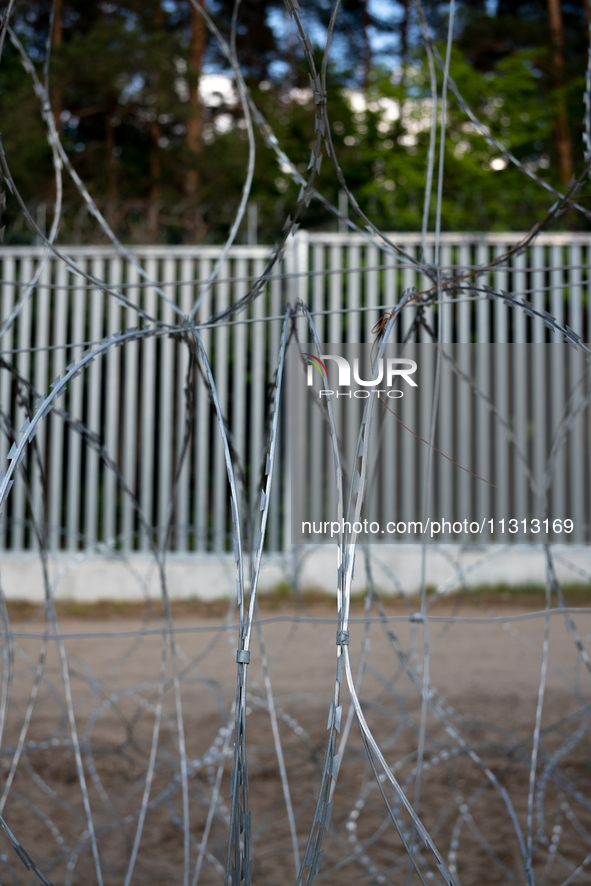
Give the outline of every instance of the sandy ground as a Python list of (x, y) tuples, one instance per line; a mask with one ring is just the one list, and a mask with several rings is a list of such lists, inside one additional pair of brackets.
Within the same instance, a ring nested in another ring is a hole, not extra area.
[[(526, 882), (518, 833), (528, 841), (528, 788), (539, 691), (545, 618), (500, 623), (429, 622), (429, 674), (433, 700), (466, 744), (450, 736), (429, 707), (418, 812), (462, 886)], [(76, 729), (105, 885), (124, 883), (135, 834), (152, 739), (162, 647), (161, 635), (114, 636), (113, 632), (136, 631), (142, 624), (139, 616), (101, 619), (61, 618), (62, 632), (94, 635), (65, 638)], [(562, 614), (550, 617), (549, 652), (530, 829), (536, 883), (562, 884), (591, 851), (591, 757), (586, 729), (591, 680)], [(66, 703), (62, 664), (53, 640), (48, 646), (44, 672), (21, 757), (3, 814), (12, 829), (53, 883), (98, 883)], [(301, 854), (312, 822), (327, 733), (327, 713), (334, 690), (336, 651), (333, 612), (320, 605), (298, 612), (317, 621), (293, 620), (287, 603), (275, 612), (263, 612), (263, 632)], [(215, 628), (223, 619), (176, 613), (175, 626), (203, 630), (175, 635), (183, 729), (189, 766), (190, 867), (192, 880), (234, 695), (236, 632)], [(354, 721), (341, 768), (319, 881), (340, 886), (361, 882), (420, 883), (416, 875), (408, 879), (404, 853), (364, 753), (360, 733)], [(249, 673), (247, 736), (254, 884), (296, 883), (295, 864), (274, 748), (256, 631)], [(364, 712), (388, 762), (412, 800), (421, 711), (420, 697), (381, 623), (368, 627), (369, 647), (361, 690)], [(171, 655), (168, 647), (162, 721), (150, 801), (132, 884), (183, 884), (182, 799), (177, 709)], [(19, 638), (3, 651), (14, 659), (1, 762), (4, 784), (26, 713), (41, 646), (40, 638)], [(228, 758), (199, 883), (222, 884), (226, 850), (230, 760)], [(434, 615), (473, 618), (531, 612), (543, 607), (543, 599), (531, 597), (508, 603), (502, 600), (436, 604)], [(423, 628), (403, 620), (390, 622), (417, 680), (423, 680)], [(35, 883), (2, 836), (1, 882)], [(442, 883), (431, 853), (422, 850), (419, 857), (426, 883)], [(352, 623), (350, 652), (355, 674), (365, 628)], [(591, 613), (576, 615), (576, 628), (584, 644), (591, 629)], [(40, 631), (41, 619), (16, 620), (13, 614), (12, 630)], [(406, 813), (399, 814), (408, 839), (412, 839)], [(487, 766), (499, 783), (496, 789), (484, 771)], [(350, 697), (344, 688), (344, 725)], [(512, 804), (518, 827), (512, 823), (507, 804)], [(402, 605), (388, 611), (403, 618)], [(142, 625), (156, 628), (157, 620)]]

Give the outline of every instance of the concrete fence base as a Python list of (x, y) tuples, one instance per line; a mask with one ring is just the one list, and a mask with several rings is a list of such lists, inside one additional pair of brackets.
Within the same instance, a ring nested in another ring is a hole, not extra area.
[[(126, 558), (81, 553), (76, 555), (61, 554), (50, 558), (49, 569), (52, 588), (56, 599), (89, 602), (101, 600), (138, 601), (147, 597), (155, 599), (160, 596), (159, 574), (153, 559), (141, 553)], [(426, 585), (451, 592), (461, 586), (545, 584), (546, 558), (543, 548), (530, 546), (489, 546), (464, 548), (458, 545), (429, 546), (426, 564)], [(302, 589), (336, 593), (337, 572), (336, 547), (307, 545), (264, 558), (259, 588), (262, 593), (269, 592), (287, 584)], [(205, 601), (226, 598), (234, 593), (236, 572), (232, 555), (187, 555), (172, 554), (167, 557), (165, 570), (168, 592), (171, 599), (197, 599)], [(395, 594), (400, 591), (415, 593), (421, 588), (421, 549), (419, 545), (371, 547), (371, 565), (376, 586), (384, 593)], [(9, 600), (43, 601), (44, 593), (41, 562), (34, 554), (4, 554), (0, 558), (0, 579), (4, 593)], [(556, 574), (562, 583), (591, 585), (591, 548), (587, 546), (552, 546)], [(362, 592), (366, 585), (365, 560), (363, 551), (358, 549), (353, 586), (354, 592)]]

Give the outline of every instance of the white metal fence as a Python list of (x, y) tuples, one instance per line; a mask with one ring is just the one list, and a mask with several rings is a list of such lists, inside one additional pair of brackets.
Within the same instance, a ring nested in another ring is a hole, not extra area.
[[(36, 449), (23, 464), (28, 483), (19, 475), (0, 527), (0, 545), (15, 552), (37, 546), (30, 515), (45, 524), (50, 548), (74, 551), (107, 544), (127, 551), (148, 549), (149, 538), (139, 527), (134, 501), (121, 491), (124, 483), (133, 493), (162, 543), (171, 509), (171, 496), (185, 433), (185, 382), (189, 360), (187, 349), (165, 336), (130, 343), (95, 362), (58, 403), (69, 419), (54, 411), (35, 439)], [(256, 502), (265, 443), (266, 391), (275, 371), (283, 309), (287, 301), (302, 297), (313, 311), (320, 341), (372, 342), (372, 330), (384, 308), (395, 303), (405, 289), (430, 285), (420, 274), (359, 236), (299, 231), (263, 295), (228, 324), (202, 331), (238, 457), (245, 466), (245, 483), (252, 502)], [(43, 269), (37, 287), (0, 342), (0, 408), (17, 432), (25, 420), (26, 411), (85, 346), (139, 322), (135, 312), (85, 283), (52, 258)], [(589, 340), (591, 327), (591, 236), (558, 234), (540, 236), (533, 247), (497, 269), (479, 277), (478, 281), (522, 296)], [(181, 552), (227, 549), (230, 519), (223, 454), (205, 386), (198, 381), (188, 455), (182, 465), (172, 520), (171, 549)], [(541, 342), (557, 340), (540, 319), (533, 319), (499, 301), (460, 299), (447, 303), (439, 316), (444, 342)], [(189, 312), (222, 247), (150, 247), (133, 248), (134, 257), (184, 311)], [(159, 322), (173, 322), (172, 309), (130, 264), (106, 247), (68, 247), (63, 250), (93, 275), (118, 288)], [(241, 298), (250, 280), (259, 276), (269, 255), (268, 247), (236, 246), (224, 264), (217, 281), (200, 306), (198, 318), (204, 319)], [(443, 234), (441, 262), (447, 269), (483, 266), (509, 249), (520, 235)], [(22, 296), (44, 252), (37, 247), (0, 248), (0, 315), (3, 323)], [(571, 447), (583, 466), (584, 476), (575, 483), (564, 459), (558, 464), (582, 514), (591, 495), (587, 424), (579, 422)], [(287, 542), (281, 471), (273, 495), (268, 545), (275, 550)], [(419, 259), (420, 234), (392, 234), (392, 240)], [(562, 409), (564, 390), (549, 391), (548, 410)], [(4, 461), (11, 443), (5, 433), (0, 434), (0, 464)], [(106, 465), (97, 441), (119, 467), (119, 477)], [(75, 422), (83, 422), (97, 445), (87, 445)], [(396, 335), (404, 335), (414, 314), (410, 308)], [(33, 392), (19, 382), (10, 364), (22, 379), (33, 379)], [(426, 319), (435, 328), (439, 317), (431, 308)], [(428, 239), (427, 260), (433, 255), (433, 237)]]

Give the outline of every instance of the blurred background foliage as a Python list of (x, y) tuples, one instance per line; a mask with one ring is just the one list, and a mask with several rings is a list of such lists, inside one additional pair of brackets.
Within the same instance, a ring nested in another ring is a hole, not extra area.
[[(202, 19), (187, 0), (127, 0), (123, 2), (55, 1), (50, 79), (52, 108), (65, 150), (110, 224), (125, 242), (195, 243), (223, 241), (237, 208), (246, 170), (248, 146), (245, 122), (228, 65)], [(554, 0), (458, 0), (451, 73), (466, 101), (490, 130), (522, 163), (554, 186), (563, 186), (584, 161), (583, 99), (588, 53), (589, 3)], [(431, 109), (429, 71), (412, 0), (343, 0), (331, 49), (328, 79), (329, 113), (338, 160), (359, 203), (380, 228), (416, 231), (421, 225)], [(283, 149), (303, 173), (306, 169), (314, 132), (314, 105), (293, 22), (279, 0), (242, 0), (238, 13), (237, 50), (253, 99), (272, 127)], [(448, 230), (524, 230), (547, 211), (554, 198), (504, 160), (474, 129), (450, 93), (443, 201), (443, 227)], [(55, 188), (51, 155), (33, 86), (16, 50), (7, 41), (0, 69), (1, 132), (7, 159), (21, 193), (41, 226), (50, 227)], [(257, 160), (251, 199), (257, 210), (258, 242), (273, 242), (296, 201), (298, 189), (257, 134)], [(17, 0), (11, 24), (41, 74), (52, 6), (44, 0)], [(105, 239), (65, 174), (61, 243), (101, 243)], [(302, 17), (315, 44), (322, 47), (331, 10), (328, 0), (302, 4)], [(449, 5), (427, 0), (423, 4), (440, 52), (444, 55)], [(8, 198), (6, 244), (35, 242), (13, 199)], [(207, 9), (224, 35), (228, 38), (233, 6), (231, 0), (206, 0)], [(313, 200), (301, 222), (310, 229), (336, 229), (335, 219)], [(339, 184), (326, 158), (317, 187), (336, 204)], [(580, 216), (567, 212), (553, 227), (569, 228), (580, 226)], [(247, 242), (246, 219), (238, 241)]]

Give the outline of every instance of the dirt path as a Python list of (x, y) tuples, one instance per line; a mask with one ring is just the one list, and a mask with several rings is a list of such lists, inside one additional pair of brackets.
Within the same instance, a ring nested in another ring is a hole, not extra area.
[[(501, 622), (429, 621), (429, 671), (435, 711), (428, 710), (419, 813), (463, 886), (525, 881), (518, 837), (502, 797), (466, 750), (468, 744), (505, 787), (527, 842), (527, 803), (530, 762), (539, 691), (545, 618)], [(69, 617), (61, 620), (63, 634), (93, 634), (65, 638), (78, 737), (105, 884), (123, 884), (137, 824), (154, 725), (162, 642), (159, 633), (120, 635), (143, 627), (138, 616), (90, 620)], [(534, 868), (538, 882), (561, 884), (591, 850), (591, 762), (586, 724), (591, 682), (561, 613), (550, 618), (549, 651), (533, 812)], [(71, 738), (60, 660), (53, 642), (49, 644), (43, 679), (5, 812), (8, 823), (54, 883), (95, 883), (96, 877)], [(335, 623), (330, 609), (316, 605), (303, 620), (293, 620), (286, 609), (264, 613), (263, 629), (301, 853), (312, 821), (335, 673)], [(176, 627), (198, 629), (176, 634), (182, 715), (188, 760), (192, 877), (234, 696), (236, 632), (217, 627), (224, 619), (182, 614), (175, 617)], [(375, 783), (354, 722), (339, 777), (330, 832), (326, 835), (320, 881), (341, 886), (361, 881), (406, 884), (406, 865), (400, 842)], [(408, 796), (412, 798), (421, 709), (418, 685), (423, 677), (423, 628), (395, 619), (389, 622), (409, 660), (403, 667), (382, 624), (371, 624), (361, 696), (367, 720)], [(295, 883), (295, 867), (269, 717), (259, 649), (255, 633), (249, 675), (250, 696), (247, 725), (250, 799), (253, 815), (254, 884)], [(182, 802), (175, 689), (169, 649), (167, 657), (163, 712), (154, 779), (133, 883), (166, 884), (183, 883)], [(40, 638), (15, 640), (13, 674), (2, 755), (3, 783), (8, 773), (32, 686), (41, 643)], [(226, 847), (230, 759), (227, 760), (200, 883), (222, 884)], [(511, 606), (499, 599), (487, 604), (440, 602), (432, 611), (436, 616), (470, 619), (535, 611), (543, 601), (530, 599)], [(32, 883), (13, 851), (5, 847), (2, 882)], [(350, 649), (355, 674), (365, 627), (353, 622)], [(427, 882), (441, 882), (429, 852), (418, 855)], [(591, 612), (575, 618), (583, 642), (591, 630)], [(40, 631), (39, 619), (11, 623), (14, 630)], [(441, 720), (441, 711), (466, 744), (451, 738)], [(408, 815), (399, 813), (409, 840)], [(345, 688), (343, 725), (350, 702)], [(143, 624), (157, 632), (158, 620)], [(404, 619), (400, 605), (390, 612)]]

